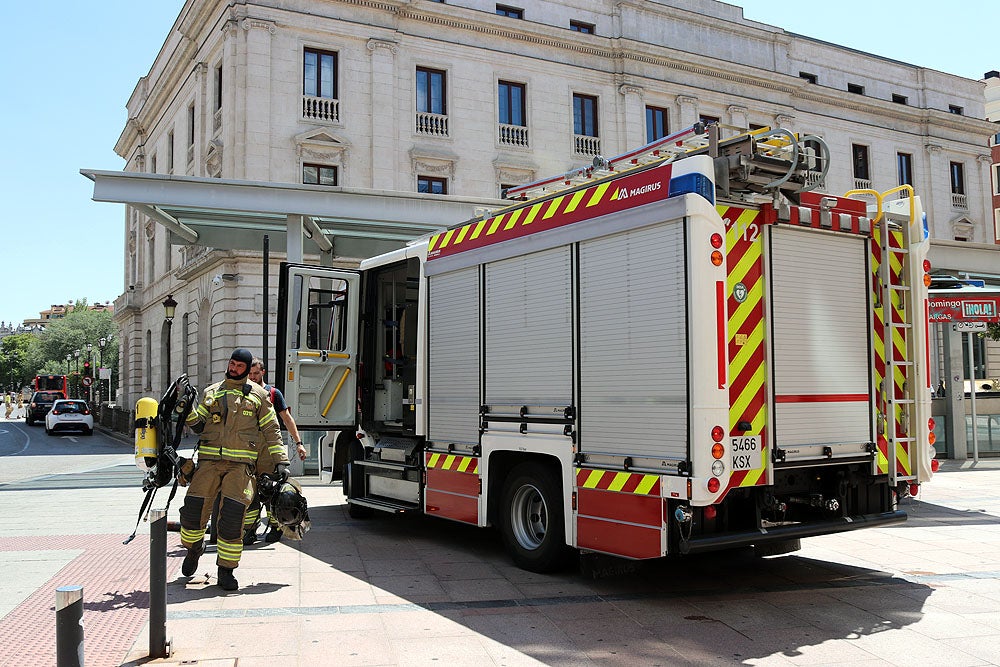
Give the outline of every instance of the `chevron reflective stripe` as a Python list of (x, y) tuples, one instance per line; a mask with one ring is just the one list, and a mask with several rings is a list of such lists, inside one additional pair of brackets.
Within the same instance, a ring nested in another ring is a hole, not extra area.
[(592, 186), (536, 202), (529, 202), (509, 208), (490, 218), (470, 222), (462, 226), (432, 235), (428, 244), (428, 261), (585, 220), (668, 198), (672, 166), (666, 164), (655, 168), (598, 183)]
[(275, 410), (274, 412), (273, 408), (268, 410), (264, 417), (258, 420), (259, 427), (262, 428), (276, 419)]
[[(767, 464), (769, 458), (766, 440), (767, 412), (767, 395), (765, 358), (764, 289), (762, 254), (764, 216), (760, 210), (719, 205), (716, 209), (726, 223), (727, 293), (727, 343), (730, 385), (729, 433), (733, 436), (760, 435), (762, 448), (761, 460), (758, 467), (750, 470), (732, 471), (728, 488), (764, 485), (768, 483)], [(736, 429), (740, 421), (749, 421), (753, 427), (747, 432)]]
[(639, 495), (660, 496), (660, 475), (634, 473), (592, 469), (578, 469), (576, 471), (577, 487), (587, 489), (602, 490)]
[(478, 463), (479, 459), (475, 457), (435, 453), (428, 453), (426, 459), (426, 468), (433, 469), (478, 474)]
[[(887, 346), (885, 338), (883, 310), (881, 306), (882, 293), (880, 277), (880, 270), (883, 260), (881, 245), (881, 228), (875, 228), (871, 241), (871, 301), (874, 313), (872, 338), (874, 350), (876, 387), (879, 397), (878, 407), (880, 432), (883, 425), (887, 433), (889, 428), (893, 428), (897, 439), (916, 434), (906, 434), (906, 406), (894, 403), (892, 414), (888, 414), (887, 396), (890, 389), (884, 386), (887, 354), (892, 352), (894, 361), (916, 361), (907, 359), (907, 331), (903, 328), (892, 328), (892, 341)], [(906, 476), (913, 474), (908, 442), (897, 442), (895, 446), (896, 472)], [(889, 380), (893, 398), (900, 399), (906, 396), (907, 366), (897, 364), (894, 368), (894, 377)], [(889, 472), (888, 438), (880, 436), (877, 441), (876, 471), (884, 475)], [(903, 253), (890, 252), (889, 263), (890, 280), (897, 285), (902, 284)], [(901, 324), (907, 321), (904, 305), (897, 292), (893, 292), (898, 296), (892, 302), (891, 315), (894, 323)], [(891, 249), (901, 249), (903, 244), (902, 232), (890, 232), (889, 245)], [(909, 318), (916, 322), (918, 313)]]

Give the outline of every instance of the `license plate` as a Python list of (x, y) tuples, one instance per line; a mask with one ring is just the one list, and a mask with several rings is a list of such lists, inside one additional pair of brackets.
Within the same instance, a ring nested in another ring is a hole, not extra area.
[(734, 471), (754, 470), (760, 467), (761, 457), (761, 435), (753, 436), (730, 437), (730, 447), (732, 455), (732, 467)]

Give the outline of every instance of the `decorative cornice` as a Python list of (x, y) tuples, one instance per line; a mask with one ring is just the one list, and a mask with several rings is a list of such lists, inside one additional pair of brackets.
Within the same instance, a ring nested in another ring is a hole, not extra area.
[(698, 102), (698, 97), (691, 95), (678, 95), (676, 98), (676, 104), (681, 105), (687, 104), (694, 105)]
[(245, 31), (249, 31), (252, 29), (261, 29), (265, 30), (272, 35), (276, 33), (276, 28), (273, 22), (260, 19), (250, 18), (249, 17), (242, 20), (241, 26)]
[(398, 43), (387, 40), (382, 40), (373, 38), (368, 40), (366, 45), (369, 52), (373, 53), (380, 49), (384, 49), (390, 52), (394, 56), (398, 54), (399, 49)]
[(620, 94), (625, 95), (631, 95), (629, 94), (638, 95), (641, 99), (644, 94), (644, 87), (634, 84), (628, 83), (630, 84), (621, 84), (618, 89)]
[(733, 114), (743, 114), (745, 115), (749, 113), (748, 108), (740, 105), (729, 105), (727, 108), (727, 112), (732, 115)]
[(924, 147), (928, 152), (933, 154), (942, 152), (944, 148), (940, 145), (936, 144), (926, 144)]
[(987, 154), (981, 154), (976, 156), (976, 160), (981, 163), (989, 165), (993, 163), (991, 156)]
[(795, 116), (788, 114), (779, 113), (774, 116), (776, 125), (779, 127), (783, 127), (791, 123), (795, 120)]

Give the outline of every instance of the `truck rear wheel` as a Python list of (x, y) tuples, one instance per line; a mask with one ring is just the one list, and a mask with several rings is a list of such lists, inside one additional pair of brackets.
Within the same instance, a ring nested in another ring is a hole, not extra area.
[(565, 541), (565, 529), (559, 481), (551, 469), (536, 463), (523, 463), (513, 469), (504, 486), (500, 526), (505, 545), (516, 565), (526, 570), (540, 573), (554, 571), (566, 564), (568, 551)]

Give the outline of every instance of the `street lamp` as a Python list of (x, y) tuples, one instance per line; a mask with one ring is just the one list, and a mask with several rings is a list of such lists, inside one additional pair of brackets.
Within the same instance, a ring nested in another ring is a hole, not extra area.
[(81, 349), (76, 349), (73, 354), (76, 360), (76, 368), (77, 382), (76, 387), (75, 398), (80, 398), (79, 379), (79, 358), (81, 354)]
[(67, 353), (66, 358), (66, 374), (69, 375), (70, 367), (69, 369), (70, 362), (72, 358), (72, 354)]
[(178, 304), (173, 298), (171, 293), (167, 297), (162, 303), (164, 310), (164, 315), (167, 326), (166, 353), (166, 378), (169, 383), (171, 376), (170, 364), (171, 358), (171, 335), (172, 321), (175, 315), (175, 311)]
[[(103, 368), (103, 352), (104, 348), (108, 341), (105, 337), (101, 337), (98, 342), (99, 356), (98, 379), (98, 387), (100, 388), (101, 385), (100, 378), (101, 369)], [(107, 395), (110, 396), (110, 380), (109, 383)], [(100, 390), (98, 393), (100, 398)]]

